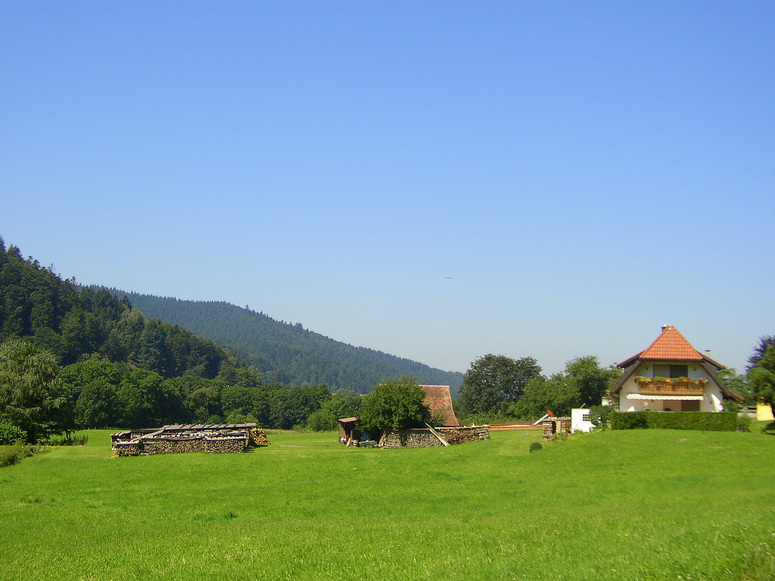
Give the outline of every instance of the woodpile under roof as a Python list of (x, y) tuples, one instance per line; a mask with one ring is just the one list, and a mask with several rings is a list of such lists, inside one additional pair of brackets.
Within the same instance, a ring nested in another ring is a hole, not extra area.
[(134, 456), (138, 455), (203, 451), (210, 453), (238, 453), (250, 446), (266, 445), (270, 443), (265, 433), (253, 422), (243, 424), (201, 424), (169, 425), (159, 428), (123, 431), (111, 435), (112, 449), (120, 456)]

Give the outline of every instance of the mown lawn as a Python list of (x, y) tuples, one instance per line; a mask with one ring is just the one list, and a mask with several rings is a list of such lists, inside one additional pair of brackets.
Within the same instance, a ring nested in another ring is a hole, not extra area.
[(108, 431), (90, 432), (87, 447), (57, 448), (0, 471), (0, 577), (10, 580), (51, 579), (117, 580), (148, 579), (450, 579), (627, 579), (758, 580), (775, 578), (775, 438), (758, 434), (646, 430), (592, 434), (544, 445), (544, 449), (530, 455), (529, 444), (540, 439), (535, 433), (495, 432), (490, 441), (451, 447), (413, 450), (345, 449), (332, 434), (270, 433), (271, 446), (240, 455), (189, 454), (112, 459)]

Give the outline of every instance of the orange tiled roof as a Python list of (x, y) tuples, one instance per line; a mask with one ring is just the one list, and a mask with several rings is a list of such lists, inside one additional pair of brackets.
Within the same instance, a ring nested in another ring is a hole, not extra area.
[(443, 426), (458, 426), (459, 424), (453, 409), (451, 395), (449, 386), (445, 385), (422, 385), (421, 387), (425, 390), (426, 396), (423, 403), (428, 406), (432, 412), (438, 410), (443, 414), (445, 420)]
[(701, 361), (705, 358), (700, 352), (696, 350), (674, 326), (667, 325), (657, 339), (644, 351), (640, 355), (640, 359)]
[(720, 368), (724, 368), (709, 357), (701, 353), (693, 347), (683, 335), (673, 325), (668, 325), (664, 327), (662, 332), (652, 344), (645, 350), (633, 356), (619, 364), (620, 367), (624, 367), (636, 360), (679, 361), (708, 361)]

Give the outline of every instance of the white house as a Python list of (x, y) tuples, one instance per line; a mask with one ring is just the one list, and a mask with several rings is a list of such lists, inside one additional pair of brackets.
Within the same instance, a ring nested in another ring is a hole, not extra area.
[(694, 348), (674, 326), (667, 325), (662, 328), (662, 332), (648, 348), (618, 364), (624, 371), (622, 378), (610, 391), (611, 395), (618, 400), (618, 411), (654, 410), (659, 411), (696, 411), (719, 412), (723, 410), (724, 399), (744, 400), (741, 396), (723, 386), (716, 373), (725, 367)]

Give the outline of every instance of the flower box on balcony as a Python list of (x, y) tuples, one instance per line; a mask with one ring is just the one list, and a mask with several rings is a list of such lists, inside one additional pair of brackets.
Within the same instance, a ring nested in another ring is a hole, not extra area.
[(705, 387), (709, 379), (705, 378), (690, 378), (686, 377), (674, 378), (655, 377), (651, 378), (639, 376), (634, 378), (638, 385), (640, 393), (644, 395), (659, 395), (663, 394), (680, 395), (703, 395)]

